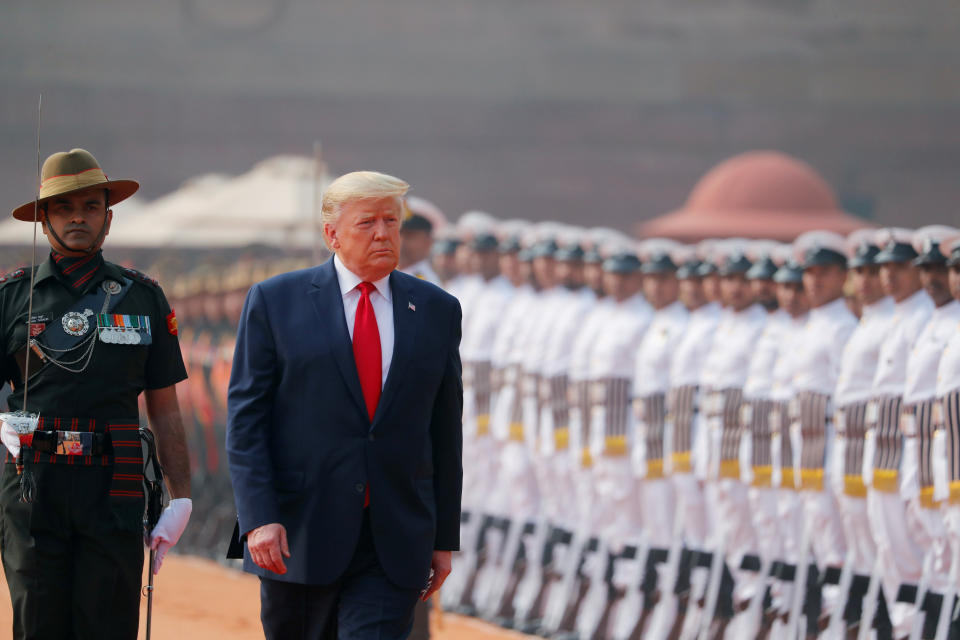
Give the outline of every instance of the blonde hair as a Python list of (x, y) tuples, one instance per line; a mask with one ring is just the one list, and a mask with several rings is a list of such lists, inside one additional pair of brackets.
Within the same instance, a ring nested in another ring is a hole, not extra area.
[(362, 199), (372, 198), (403, 197), (409, 189), (409, 184), (398, 178), (382, 173), (370, 171), (359, 171), (346, 174), (333, 181), (322, 194), (321, 218), (323, 225), (336, 223), (346, 202)]

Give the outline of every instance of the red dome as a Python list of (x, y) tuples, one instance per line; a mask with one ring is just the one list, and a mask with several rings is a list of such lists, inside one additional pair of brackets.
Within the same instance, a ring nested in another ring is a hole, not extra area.
[(806, 230), (823, 229), (846, 234), (868, 224), (841, 211), (831, 187), (814, 169), (804, 162), (777, 151), (752, 151), (729, 158), (712, 169), (696, 184), (683, 208), (640, 225), (642, 236), (664, 236), (689, 241), (710, 237), (760, 237), (789, 241)]

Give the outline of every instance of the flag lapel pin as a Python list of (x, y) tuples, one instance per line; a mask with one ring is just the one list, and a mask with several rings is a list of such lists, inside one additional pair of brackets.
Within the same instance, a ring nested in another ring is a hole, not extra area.
[(413, 303), (408, 301), (408, 309), (412, 311), (416, 311), (416, 307), (415, 306)]

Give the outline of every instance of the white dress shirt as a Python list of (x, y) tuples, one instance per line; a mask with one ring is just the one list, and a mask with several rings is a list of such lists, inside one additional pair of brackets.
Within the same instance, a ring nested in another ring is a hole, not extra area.
[(763, 331), (755, 346), (754, 352), (750, 359), (744, 390), (745, 397), (752, 399), (770, 399), (773, 383), (772, 372), (776, 363), (786, 335), (792, 324), (790, 316), (781, 308), (768, 315)]
[(670, 383), (673, 388), (684, 386), (699, 385), (701, 380), (704, 363), (712, 345), (713, 337), (720, 319), (720, 306), (714, 302), (710, 302), (690, 312), (689, 318), (684, 333), (676, 346), (670, 366)]
[(875, 395), (901, 396), (905, 390), (907, 359), (923, 328), (929, 320), (934, 306), (932, 301), (925, 291), (920, 290), (905, 300), (895, 305), (891, 328), (882, 346), (873, 385)]
[(659, 393), (666, 393), (670, 387), (669, 375), (671, 360), (678, 342), (683, 335), (690, 315), (681, 302), (675, 302), (654, 313), (649, 327), (646, 332), (637, 352), (632, 383), (632, 397), (644, 397)]
[[(393, 315), (392, 295), (388, 276), (372, 283), (376, 289), (370, 296), (379, 331), (382, 357), (382, 374), (381, 387), (386, 381), (394, 350), (395, 333)], [(352, 341), (357, 310), (361, 295), (357, 286), (362, 282), (361, 278), (345, 267), (335, 254), (334, 264), (343, 300), (343, 305), (347, 327)]]
[(831, 396), (835, 391), (840, 369), (841, 357), (845, 346), (857, 324), (857, 318), (849, 311), (842, 297), (834, 301), (811, 310), (798, 345), (796, 373), (794, 379), (794, 390), (799, 393), (805, 391)]
[(492, 348), (491, 362), (495, 368), (505, 368), (509, 366), (519, 364), (522, 356), (522, 351), (519, 346), (521, 338), (525, 329), (525, 322), (538, 300), (537, 292), (529, 285), (523, 285), (517, 288), (497, 326)]
[(501, 276), (486, 283), (482, 292), (477, 296), (473, 311), (473, 316), (463, 333), (460, 349), (461, 356), (464, 362), (487, 362), (491, 361), (495, 338), (507, 311), (510, 302), (515, 293), (515, 289), (507, 279)]
[(787, 402), (796, 394), (793, 387), (798, 361), (796, 354), (802, 344), (804, 328), (808, 319), (808, 313), (798, 318), (787, 318), (780, 334), (776, 358), (772, 370), (769, 399), (778, 402)]
[(399, 270), (403, 272), (441, 287), (442, 286), (438, 276), (432, 267), (429, 258), (422, 260), (407, 267)]
[(585, 287), (575, 291), (566, 292), (565, 302), (557, 309), (559, 316), (547, 341), (541, 373), (547, 377), (554, 377), (568, 374), (572, 353), (571, 347), (590, 311), (596, 304), (595, 294)]
[(937, 373), (937, 384), (936, 391), (937, 397), (941, 398), (960, 388), (960, 321), (954, 328), (953, 334), (944, 350), (939, 363)]
[(957, 332), (957, 328), (960, 323), (960, 302), (953, 300), (946, 304), (934, 309), (930, 320), (919, 336), (908, 359), (905, 391), (903, 395), (904, 404), (912, 404), (933, 398), (936, 394), (937, 376), (939, 362), (949, 341)]
[(750, 361), (767, 319), (767, 311), (757, 303), (739, 312), (724, 310), (715, 334), (714, 340), (703, 368), (702, 383), (706, 388), (715, 390), (730, 389), (742, 389), (746, 381)]
[(607, 315), (613, 312), (615, 305), (612, 299), (607, 296), (592, 303), (590, 311), (584, 320), (578, 333), (572, 343), (568, 374), (571, 382), (588, 380), (589, 376), (591, 351), (598, 337), (604, 328)]
[(562, 316), (563, 309), (570, 295), (569, 291), (557, 286), (549, 290), (539, 292), (537, 305), (528, 319), (525, 333), (521, 347), (523, 351), (522, 362), (524, 374), (542, 374), (546, 358), (548, 344), (555, 327)]
[(864, 306), (859, 323), (844, 348), (835, 399), (837, 406), (843, 407), (853, 403), (869, 400), (873, 393), (873, 382), (877, 368), (881, 348), (892, 325), (894, 306), (892, 298), (884, 297), (872, 304)]
[(631, 379), (634, 373), (635, 356), (645, 333), (652, 319), (652, 308), (642, 295), (638, 294), (620, 303), (614, 303), (610, 311), (604, 318), (603, 328), (599, 333), (590, 353), (589, 379), (600, 380), (607, 378), (622, 378)]

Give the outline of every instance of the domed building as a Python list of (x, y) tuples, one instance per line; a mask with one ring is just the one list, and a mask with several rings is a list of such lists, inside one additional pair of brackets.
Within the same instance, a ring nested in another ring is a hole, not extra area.
[(706, 173), (696, 185), (682, 208), (639, 225), (639, 233), (645, 237), (666, 237), (688, 242), (714, 237), (751, 237), (790, 241), (803, 232), (815, 229), (829, 230), (844, 234), (870, 224), (841, 210), (833, 190), (823, 178), (807, 163), (777, 151), (751, 151), (727, 159)]

